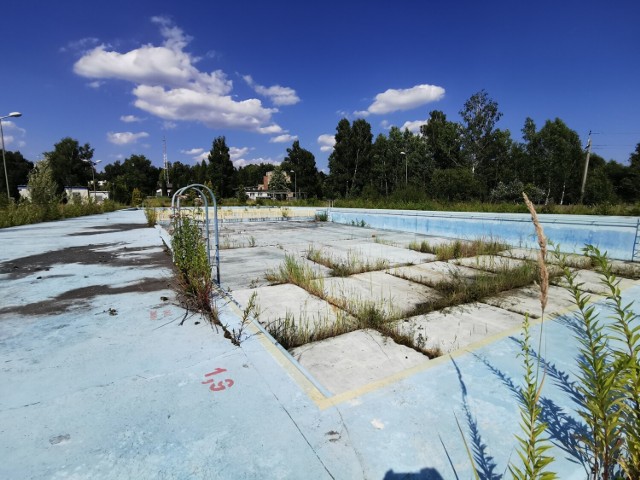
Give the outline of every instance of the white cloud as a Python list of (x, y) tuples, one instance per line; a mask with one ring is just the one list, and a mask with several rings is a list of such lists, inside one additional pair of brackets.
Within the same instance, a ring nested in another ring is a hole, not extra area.
[(250, 75), (246, 75), (242, 77), (249, 86), (257, 93), (270, 99), (274, 105), (280, 106), (285, 105), (293, 105), (299, 102), (301, 100), (297, 95), (295, 90), (291, 88), (278, 85), (267, 87), (255, 83)]
[(94, 37), (87, 37), (74, 41), (69, 42), (68, 44), (60, 48), (60, 52), (73, 51), (84, 51), (95, 46), (99, 43), (99, 39)]
[(269, 141), (269, 143), (284, 143), (291, 142), (298, 139), (298, 137), (294, 135), (284, 134), (274, 137), (272, 137)]
[(108, 141), (114, 144), (119, 145), (126, 145), (136, 143), (139, 139), (148, 137), (150, 135), (146, 132), (133, 133), (131, 132), (108, 132), (107, 137)]
[(363, 116), (367, 116), (371, 114), (382, 114), (413, 109), (422, 105), (439, 100), (444, 96), (445, 92), (444, 88), (438, 86), (423, 84), (407, 89), (389, 89), (382, 93), (377, 94), (373, 103), (364, 111), (353, 112), (356, 115)]
[[(195, 65), (200, 59), (185, 51), (191, 38), (165, 17), (153, 17), (152, 21), (158, 25), (165, 41), (159, 46), (147, 44), (123, 53), (112, 50), (105, 45), (99, 45), (86, 53), (74, 65), (75, 74), (96, 80), (117, 79), (134, 83), (133, 93), (135, 106), (164, 120), (173, 121), (197, 121), (211, 128), (231, 128), (248, 130), (260, 133), (275, 134), (282, 132), (282, 128), (272, 122), (271, 117), (278, 109), (264, 107), (259, 99), (236, 100), (230, 95), (233, 85), (223, 71), (201, 72)], [(290, 92), (279, 88), (267, 91), (272, 97), (285, 102), (292, 98)]]
[(233, 161), (235, 167), (237, 168), (246, 166), (250, 164), (258, 164), (263, 163), (275, 165), (277, 166), (281, 164), (281, 160), (275, 160), (271, 158), (267, 157), (268, 158), (262, 157), (257, 157), (259, 158), (245, 159), (241, 158)]
[(417, 120), (413, 121), (406, 121), (399, 130), (403, 131), (406, 129), (414, 133), (419, 133), (420, 131), (420, 127), (427, 124), (429, 120)]
[(164, 130), (171, 130), (177, 128), (177, 123), (172, 121), (163, 121), (161, 127)]
[(87, 85), (88, 86), (91, 88), (97, 89), (101, 87), (105, 82), (96, 80), (96, 81), (89, 82)]
[(25, 146), (26, 142), (24, 141), (24, 137), (26, 137), (26, 130), (17, 126), (15, 122), (8, 120), (3, 120), (2, 122), (4, 134), (4, 143), (6, 148), (11, 144), (14, 148), (16, 147), (20, 148)]
[(134, 115), (124, 115), (120, 117), (120, 119), (121, 121), (127, 123), (141, 122), (143, 119), (138, 117)]
[(204, 150), (203, 148), (191, 148), (193, 149), (185, 150), (181, 150), (181, 154), (182, 153), (186, 155), (197, 155), (201, 154)]
[(325, 134), (321, 134), (317, 139), (317, 141), (320, 146), (320, 150), (324, 152), (332, 151), (336, 142), (334, 135)]

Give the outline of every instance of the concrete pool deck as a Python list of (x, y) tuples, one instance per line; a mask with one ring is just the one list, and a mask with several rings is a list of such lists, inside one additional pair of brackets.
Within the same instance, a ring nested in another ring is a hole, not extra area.
[[(475, 337), (483, 327), (475, 323), (472, 309), (453, 317), (461, 330), (468, 329), (471, 341), (432, 361), (371, 332), (357, 331), (352, 337), (309, 344), (292, 352), (299, 362), (265, 336), (257, 325), (250, 325), (239, 348), (199, 317), (183, 309), (177, 302), (172, 271), (158, 230), (147, 227), (142, 211), (121, 212), (0, 230), (0, 279), (3, 287), (0, 302), (0, 478), (307, 478), (428, 479), (471, 478), (472, 470), (455, 419), (460, 422), (482, 478), (500, 478), (516, 455), (514, 433), (518, 431), (517, 389), (523, 376), (519, 355), (520, 326), (516, 312), (482, 304), (478, 306), (493, 322), (505, 315), (504, 323), (484, 325), (487, 335)], [(301, 256), (311, 243), (324, 245), (384, 241), (403, 249), (410, 240), (429, 237), (384, 231), (327, 223), (283, 222), (223, 225), (231, 239), (241, 234), (254, 240), (220, 252), (222, 284), (239, 301), (241, 292), (268, 291), (263, 279), (251, 289), (250, 283), (290, 252)], [(582, 424), (566, 391), (572, 388), (576, 344), (567, 310), (544, 323), (542, 357), (550, 373), (541, 398), (556, 461), (552, 468), (563, 479), (585, 478), (576, 438)], [(238, 329), (241, 309), (230, 297), (217, 299), (222, 323)], [(640, 281), (624, 281), (624, 302), (640, 300)], [(534, 322), (532, 334), (536, 339), (541, 325)], [(417, 319), (425, 325), (446, 321)], [(329, 276), (326, 269), (318, 268), (317, 276)], [(265, 261), (266, 252), (273, 252), (273, 261)], [(360, 361), (345, 363), (352, 354)]]

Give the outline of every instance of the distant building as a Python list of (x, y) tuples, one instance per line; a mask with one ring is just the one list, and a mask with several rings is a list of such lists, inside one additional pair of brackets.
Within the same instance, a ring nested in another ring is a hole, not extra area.
[[(109, 200), (109, 192), (100, 190), (95, 192), (87, 187), (73, 186), (64, 188), (63, 200), (78, 202), (88, 201), (90, 199), (96, 201), (97, 203), (101, 203), (105, 200)], [(26, 199), (30, 199), (31, 197), (29, 187), (26, 185), (19, 185), (18, 189), (20, 197)]]

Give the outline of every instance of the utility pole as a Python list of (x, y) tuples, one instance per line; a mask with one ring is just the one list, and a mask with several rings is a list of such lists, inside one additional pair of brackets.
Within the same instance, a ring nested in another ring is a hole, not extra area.
[(169, 168), (166, 150), (166, 140), (164, 136), (163, 139), (163, 163), (165, 174), (165, 179), (167, 191), (167, 195), (170, 195), (171, 186), (169, 178)]
[(586, 150), (586, 158), (584, 168), (582, 181), (580, 198), (579, 203), (582, 204), (584, 196), (586, 183), (589, 164), (590, 155), (591, 151), (591, 131), (589, 131), (589, 135)]

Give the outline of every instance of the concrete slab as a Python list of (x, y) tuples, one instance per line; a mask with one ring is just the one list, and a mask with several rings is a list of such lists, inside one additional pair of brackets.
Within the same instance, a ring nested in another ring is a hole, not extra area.
[[(539, 249), (513, 248), (499, 253), (497, 254), (499, 255), (512, 258), (530, 260), (536, 262), (538, 259)], [(591, 260), (583, 255), (571, 254), (565, 254), (567, 265), (576, 268), (589, 268), (591, 265)], [(556, 264), (559, 262), (551, 252), (547, 252), (546, 261), (549, 264)]]
[(429, 361), (428, 357), (414, 350), (398, 344), (374, 330), (364, 329), (292, 349), (291, 353), (298, 362), (308, 371), (326, 388), (333, 393), (337, 394), (363, 386)]
[(345, 309), (355, 308), (359, 305), (373, 304), (389, 316), (395, 317), (404, 315), (410, 312), (418, 305), (438, 296), (438, 292), (429, 287), (396, 277), (387, 273), (378, 271), (365, 273), (343, 278), (339, 277), (327, 278), (317, 282), (317, 285), (323, 284), (325, 295), (338, 305), (348, 305)]
[(432, 286), (442, 281), (458, 276), (465, 278), (472, 278), (482, 273), (476, 269), (457, 265), (447, 262), (436, 261), (427, 263), (390, 269), (387, 271), (392, 275), (427, 285)]
[(295, 324), (304, 328), (314, 329), (318, 327), (328, 326), (339, 321), (347, 321), (347, 315), (343, 311), (323, 300), (311, 295), (303, 289), (295, 285), (284, 284), (280, 285), (262, 287), (251, 289), (238, 290), (233, 292), (233, 297), (240, 305), (242, 309), (246, 308), (250, 298), (255, 292), (257, 301), (258, 319), (262, 325), (266, 326), (274, 322), (282, 321), (289, 316)]
[[(220, 263), (221, 281), (223, 289), (233, 291), (250, 287), (263, 286), (270, 283), (265, 276), (268, 271), (277, 271), (285, 261), (285, 257), (288, 252), (278, 247), (266, 246), (268, 247), (260, 247), (224, 250), (220, 252)], [(299, 262), (308, 266), (319, 277), (329, 275), (329, 270), (305, 259), (301, 254), (297, 258)]]
[(472, 303), (449, 308), (440, 311), (401, 320), (397, 322), (400, 331), (413, 336), (417, 342), (424, 342), (425, 347), (431, 349), (438, 349), (445, 354), (470, 346), (498, 334), (521, 326), (524, 319), (523, 315), (500, 308), (481, 303)]
[(495, 255), (480, 255), (478, 256), (451, 260), (450, 262), (455, 264), (469, 267), (496, 273), (506, 269), (515, 268), (521, 266), (525, 263), (524, 260), (517, 259)]
[[(580, 288), (584, 291), (600, 295), (605, 295), (610, 293), (610, 289), (602, 283), (602, 276), (597, 271), (591, 270), (577, 270), (575, 273), (577, 282), (582, 284)], [(637, 282), (633, 280), (620, 277), (619, 280), (619, 288), (624, 289), (634, 286)], [(568, 285), (564, 277), (558, 277), (552, 282), (561, 287)]]
[[(523, 315), (527, 313), (533, 318), (539, 318), (541, 310), (540, 305), (540, 289), (536, 286), (531, 286), (507, 291), (485, 300), (484, 303), (511, 311), (519, 313)], [(566, 312), (574, 306), (572, 298), (568, 291), (563, 288), (551, 285), (549, 286), (548, 301), (545, 311), (545, 318), (550, 318)]]
[(348, 243), (344, 242), (342, 243), (334, 243), (319, 249), (324, 256), (329, 256), (336, 261), (350, 263), (351, 261), (362, 262), (368, 262), (372, 264), (382, 261), (386, 262), (390, 266), (406, 264), (423, 263), (435, 260), (435, 255), (416, 252), (412, 250), (373, 242), (354, 242)]

